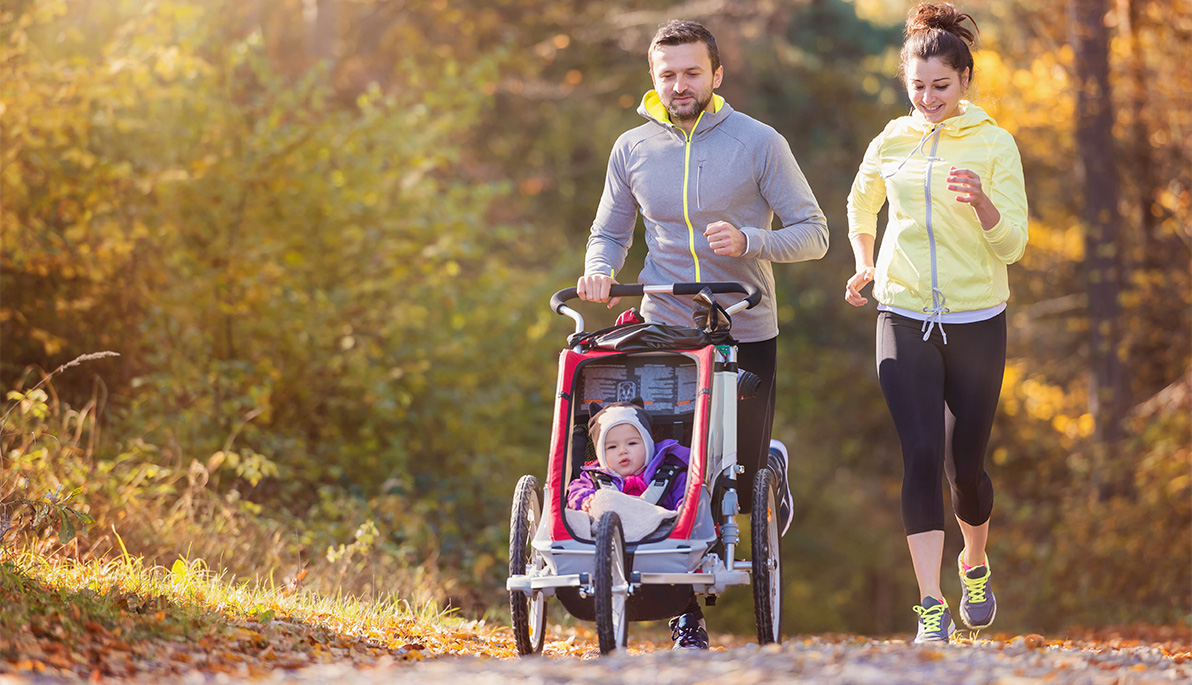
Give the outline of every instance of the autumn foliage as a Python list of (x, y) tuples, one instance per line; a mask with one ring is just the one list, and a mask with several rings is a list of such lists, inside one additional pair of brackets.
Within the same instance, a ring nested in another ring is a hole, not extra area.
[[(574, 283), (612, 140), (638, 120), (633, 110), (647, 87), (643, 49), (669, 4), (512, 0), (316, 3), (339, 8), (334, 24), (304, 15), (302, 2), (20, 0), (0, 7), (5, 74), (0, 129), (0, 386), (15, 394), (4, 407), (0, 501), (79, 489), (75, 506), (95, 522), (60, 551), (103, 560), (127, 552), (168, 568), (177, 559), (198, 559), (230, 573), (325, 591), (453, 604), (475, 614), (502, 604), (509, 497), (519, 474), (543, 472), (553, 398), (555, 355), (570, 327), (544, 306), (551, 291)], [(1154, 0), (1117, 2), (1109, 13), (1115, 163), (1121, 177), (1121, 232), (1111, 246), (1123, 263), (1119, 355), (1128, 372), (1121, 442), (1100, 441), (1091, 396), (1088, 253), (1075, 178), (1074, 51), (1067, 41), (1065, 3), (979, 0), (965, 6), (983, 29), (974, 98), (1014, 135), (1022, 151), (1031, 209), (1031, 247), (1011, 272), (1010, 359), (989, 459), (997, 492), (990, 555), (998, 574), (999, 622), (1022, 631), (1110, 623), (1187, 621), (1192, 609), (1192, 313), (1189, 82), (1190, 30)], [(777, 3), (701, 16), (721, 38), (727, 100), (786, 135), (833, 227), (835, 245), (822, 262), (781, 267), (778, 436), (792, 446), (796, 521), (784, 544), (788, 631), (904, 631), (915, 591), (897, 518), (900, 456), (872, 368), (872, 312), (845, 307), (839, 296), (852, 265), (842, 230), (844, 197), (867, 141), (906, 106), (894, 75), (903, 7), (835, 1)], [(62, 525), (44, 519), (4, 543), (58, 548)], [(747, 602), (730, 599), (715, 609), (718, 630), (749, 630)], [(119, 352), (64, 372), (31, 396), (46, 371), (92, 351)], [(608, 312), (584, 310), (598, 326)]]

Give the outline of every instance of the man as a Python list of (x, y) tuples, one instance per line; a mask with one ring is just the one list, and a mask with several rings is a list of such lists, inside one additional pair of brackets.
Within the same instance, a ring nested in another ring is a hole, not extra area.
[[(638, 281), (645, 284), (732, 281), (754, 285), (763, 293), (759, 306), (733, 315), (732, 335), (739, 341), (738, 365), (763, 379), (755, 398), (741, 402), (738, 411), (738, 461), (746, 470), (738, 488), (742, 511), (751, 511), (753, 476), (764, 463), (774, 470), (781, 490), (779, 524), (784, 534), (792, 516), (785, 446), (770, 439), (774, 405), (777, 323), (772, 262), (791, 262), (822, 258), (828, 247), (827, 223), (785, 139), (770, 127), (736, 111), (716, 93), (724, 74), (714, 36), (697, 22), (673, 20), (661, 26), (649, 46), (648, 61), (654, 89), (646, 93), (638, 110), (648, 122), (621, 135), (610, 156), (605, 186), (587, 246), (584, 274), (576, 284), (580, 299), (618, 304), (619, 298), (609, 299), (609, 289), (631, 246), (638, 210), (643, 215), (648, 252)], [(648, 320), (683, 326), (692, 326), (693, 305), (690, 299), (655, 294), (646, 298), (641, 311)], [(678, 646), (706, 646), (708, 640), (700, 623), (696, 603), (693, 610), (672, 621)], [(771, 224), (776, 213), (782, 226), (774, 231)]]

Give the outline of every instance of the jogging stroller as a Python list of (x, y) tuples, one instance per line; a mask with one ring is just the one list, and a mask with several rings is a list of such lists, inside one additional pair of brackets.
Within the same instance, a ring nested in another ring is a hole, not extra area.
[[(538, 654), (544, 643), (547, 600), (554, 595), (571, 616), (595, 622), (601, 654), (626, 646), (629, 621), (660, 620), (682, 613), (694, 591), (710, 606), (728, 586), (752, 584), (758, 640), (762, 644), (781, 641), (781, 575), (777, 484), (772, 470), (761, 467), (753, 480), (752, 561), (737, 559), (738, 476), (745, 469), (737, 464), (737, 400), (750, 374), (737, 372), (736, 344), (727, 331), (731, 314), (758, 304), (761, 293), (736, 283), (682, 283), (658, 286), (614, 285), (610, 296), (629, 297), (655, 293), (694, 297), (705, 316), (701, 329), (650, 323), (625, 324), (586, 334), (582, 315), (564, 304), (577, 296), (575, 287), (560, 291), (551, 298), (551, 309), (575, 320), (575, 332), (560, 355), (549, 462), (543, 491), (534, 475), (521, 476), (512, 501), (508, 587), (515, 643), (520, 655)], [(598, 519), (567, 507), (566, 487), (594, 452), (587, 431), (591, 403), (622, 401), (640, 397), (651, 416), (655, 441), (671, 438), (691, 449), (685, 495), (676, 516), (637, 540), (625, 540), (623, 520), (617, 511), (605, 511)], [(745, 298), (723, 309), (712, 295), (728, 293), (746, 294)]]

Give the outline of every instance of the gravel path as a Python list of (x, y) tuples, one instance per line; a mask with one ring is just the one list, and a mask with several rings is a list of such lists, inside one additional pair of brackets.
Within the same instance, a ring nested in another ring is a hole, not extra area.
[[(598, 658), (550, 657), (506, 660), (476, 657), (446, 657), (414, 663), (385, 663), (364, 671), (334, 664), (278, 674), (258, 682), (299, 684), (336, 682), (369, 685), (402, 681), (428, 685), (579, 684), (684, 685), (702, 683), (795, 683), (881, 685), (896, 683), (936, 683), (1016, 685), (1035, 682), (1110, 685), (1192, 682), (1192, 660), (1165, 655), (1160, 647), (1130, 647), (1030, 646), (1030, 638), (1017, 638), (1008, 643), (981, 640), (936, 647), (916, 647), (899, 640), (885, 641), (858, 638), (842, 641), (813, 637), (765, 647), (750, 645), (699, 652), (634, 652)], [(181, 682), (214, 682), (209, 675)]]

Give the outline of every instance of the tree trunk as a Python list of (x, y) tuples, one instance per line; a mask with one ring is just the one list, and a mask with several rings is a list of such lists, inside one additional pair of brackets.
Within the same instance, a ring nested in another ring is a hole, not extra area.
[[(333, 59), (337, 52), (338, 30), (339, 0), (304, 0), (304, 4), (307, 8), (308, 29), (307, 52), (309, 57), (314, 60)], [(314, 12), (308, 11), (313, 6)]]
[(1085, 229), (1086, 267), (1091, 353), (1091, 380), (1090, 405), (1096, 424), (1096, 437), (1099, 453), (1110, 454), (1123, 435), (1123, 420), (1129, 401), (1123, 357), (1120, 294), (1123, 281), (1119, 202), (1119, 180), (1114, 158), (1113, 119), (1108, 57), (1109, 37), (1105, 22), (1106, 0), (1073, 0), (1073, 25), (1077, 84), (1077, 110), (1076, 135), (1079, 154), (1078, 170), (1084, 198), (1080, 217)]

